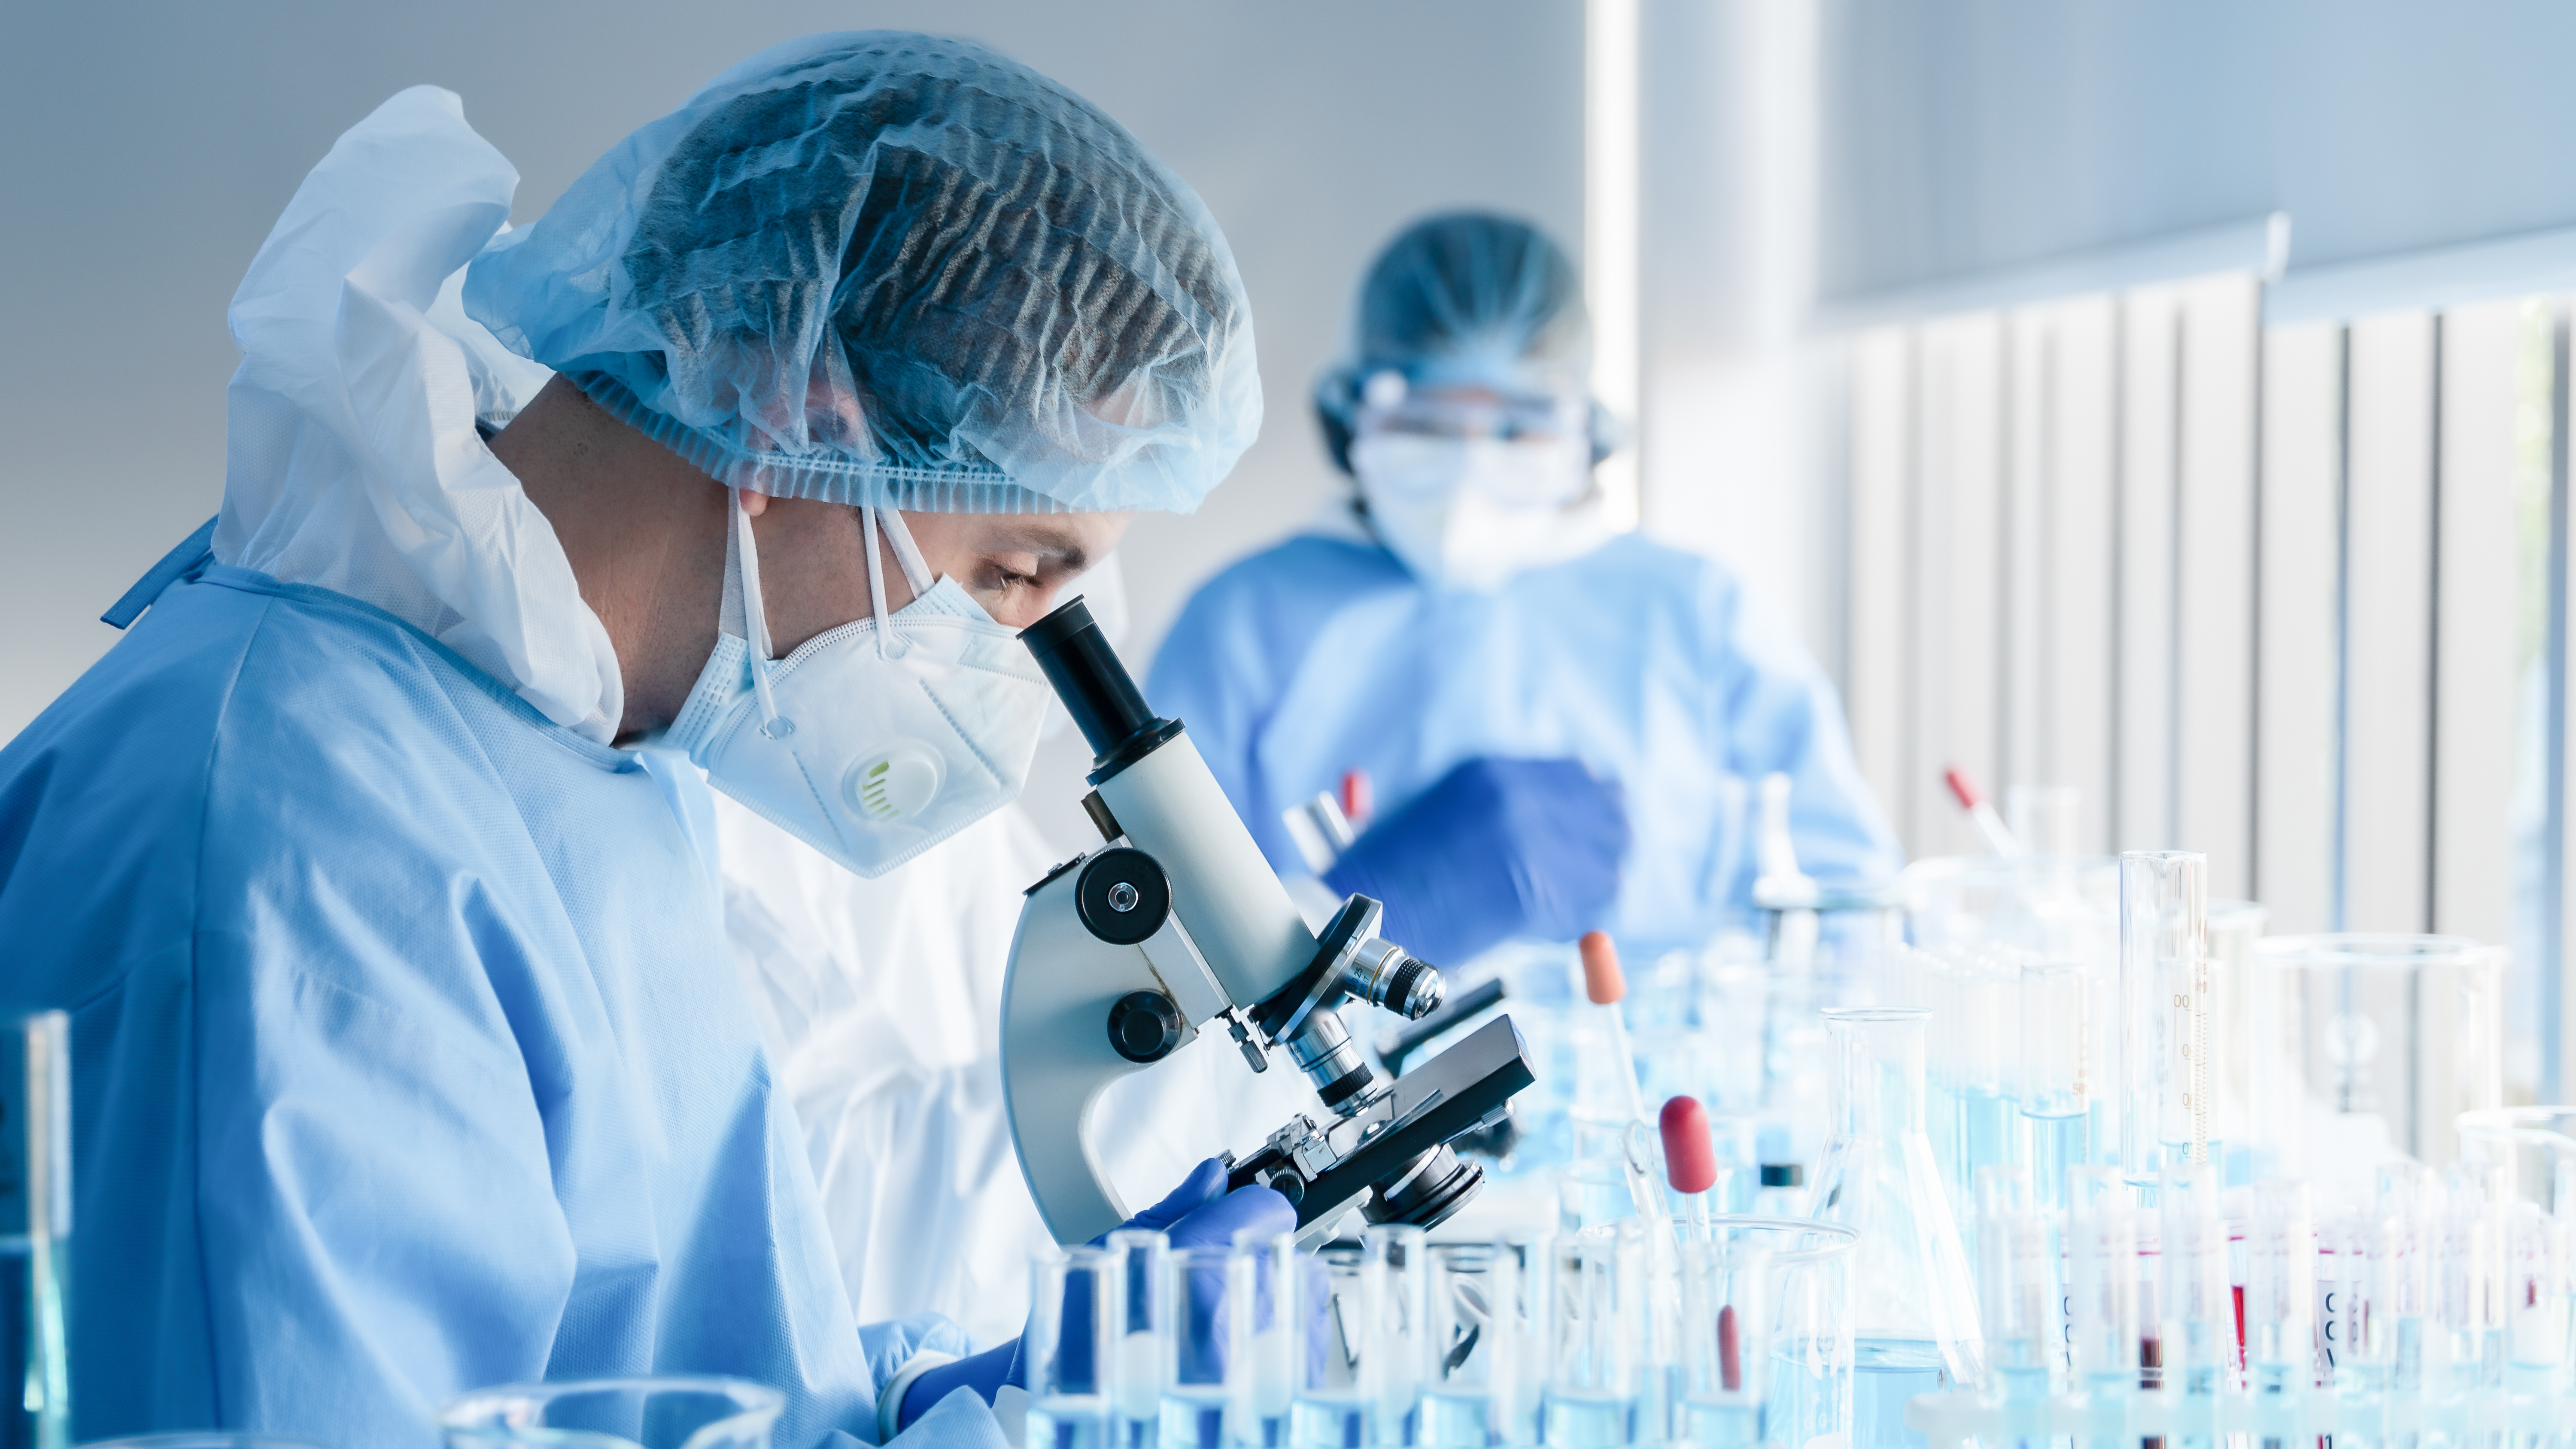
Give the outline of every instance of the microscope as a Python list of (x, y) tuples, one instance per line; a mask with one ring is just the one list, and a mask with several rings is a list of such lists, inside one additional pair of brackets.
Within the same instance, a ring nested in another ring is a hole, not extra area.
[(1253, 1073), (1287, 1062), (1312, 1085), (1317, 1101), (1241, 1155), (1228, 1151), (1229, 1189), (1257, 1182), (1278, 1189), (1296, 1208), (1301, 1246), (1326, 1237), (1354, 1206), (1371, 1222), (1432, 1226), (1450, 1217), (1482, 1187), (1482, 1167), (1458, 1157), (1450, 1143), (1495, 1121), (1534, 1074), (1516, 1028), (1502, 1016), (1396, 1079), (1383, 1080), (1359, 1051), (1337, 1008), (1355, 998), (1416, 1021), (1440, 1006), (1446, 988), (1436, 969), (1378, 935), (1382, 903), (1354, 894), (1318, 934), (1310, 929), (1177, 720), (1157, 718), (1077, 597), (1020, 634), (1095, 755), (1084, 805), (1104, 844), (1051, 870), (1029, 890), (1011, 950), (1002, 1006), (1001, 1053), (1006, 1105), (1020, 1166), (1049, 1232), (1062, 1244), (1084, 1243), (1130, 1217), (1087, 1140), (1095, 1105), (1111, 1082), (1161, 1062), (1205, 1032), (1222, 1028)]

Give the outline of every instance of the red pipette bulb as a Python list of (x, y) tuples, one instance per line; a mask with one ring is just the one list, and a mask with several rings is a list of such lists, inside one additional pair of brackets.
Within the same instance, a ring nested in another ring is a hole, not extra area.
[(1625, 992), (1624, 979), (1615, 945), (1607, 933), (1597, 930), (1583, 934), (1578, 943), (1588, 1000), (1597, 1005), (1613, 1005), (1622, 1000)]
[(1718, 1170), (1704, 1106), (1695, 1096), (1675, 1095), (1662, 1106), (1659, 1124), (1666, 1163), (1668, 1181), (1673, 1189), (1684, 1194), (1701, 1194), (1714, 1186)]

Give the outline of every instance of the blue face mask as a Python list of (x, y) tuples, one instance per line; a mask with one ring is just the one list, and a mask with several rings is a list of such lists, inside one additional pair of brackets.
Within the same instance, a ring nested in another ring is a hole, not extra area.
[[(896, 510), (861, 509), (873, 616), (826, 631), (781, 660), (771, 661), (750, 523), (737, 489), (730, 524), (724, 618), (716, 648), (664, 741), (706, 770), (711, 785), (860, 875), (879, 876), (1014, 799), (1023, 790), (1050, 694), (1028, 650), (951, 578), (933, 582)], [(877, 561), (882, 526), (917, 597), (890, 616)]]

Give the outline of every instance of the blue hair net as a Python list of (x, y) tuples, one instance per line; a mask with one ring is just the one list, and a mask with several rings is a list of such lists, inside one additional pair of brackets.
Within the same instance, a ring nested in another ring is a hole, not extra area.
[[(1371, 378), (1392, 371), (1413, 387), (1480, 385), (1511, 396), (1584, 397), (1591, 339), (1578, 274), (1566, 256), (1547, 236), (1525, 221), (1492, 213), (1460, 212), (1426, 217), (1399, 234), (1380, 252), (1362, 284), (1350, 353), (1317, 379), (1316, 409), (1335, 462), (1346, 469), (1353, 420)], [(1596, 460), (1615, 445), (1615, 427), (1604, 412), (1592, 408)]]
[(893, 31), (808, 36), (754, 56), (606, 154), (534, 225), (502, 236), (469, 268), (466, 310), (514, 350), (565, 374), (591, 398), (725, 483), (765, 493), (932, 511), (1192, 510), (1253, 440), (1261, 412), (1249, 307), (1227, 243), (1200, 199), (1113, 120), (1057, 83), (976, 44)]

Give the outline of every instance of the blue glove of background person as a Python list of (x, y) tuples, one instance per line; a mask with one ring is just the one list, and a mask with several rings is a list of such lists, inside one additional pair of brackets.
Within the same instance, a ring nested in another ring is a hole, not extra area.
[[(1226, 1169), (1219, 1159), (1203, 1160), (1180, 1186), (1152, 1207), (1128, 1219), (1121, 1227), (1162, 1230), (1174, 1248), (1231, 1244), (1240, 1230), (1267, 1236), (1296, 1228), (1295, 1211), (1281, 1194), (1265, 1186), (1248, 1186), (1230, 1193), (1225, 1190)], [(989, 1404), (1004, 1384), (1025, 1387), (1019, 1355), (1021, 1340), (1015, 1339), (987, 1351), (924, 1371), (908, 1386), (899, 1419), (906, 1426), (960, 1386), (972, 1388)], [(1107, 1234), (1093, 1240), (1091, 1246), (1105, 1246)]]
[(1379, 934), (1436, 965), (1456, 965), (1509, 937), (1567, 941), (1602, 924), (1618, 892), (1620, 863), (1631, 839), (1619, 785), (1598, 779), (1578, 761), (1477, 757), (1461, 763), (1420, 794), (1361, 834), (1322, 877), (1336, 893), (1371, 895), (1386, 906)]

